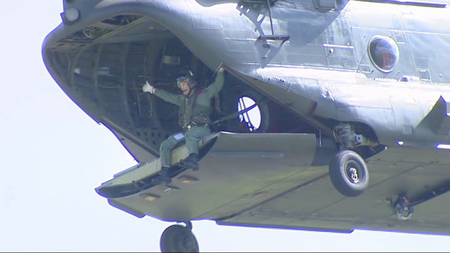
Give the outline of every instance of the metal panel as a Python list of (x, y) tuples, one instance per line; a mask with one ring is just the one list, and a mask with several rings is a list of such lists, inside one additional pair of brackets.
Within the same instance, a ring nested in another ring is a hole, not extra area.
[[(147, 190), (126, 197), (114, 199), (115, 205), (127, 210), (128, 208), (135, 213), (143, 213), (164, 220), (177, 220), (177, 221), (208, 218), (215, 219), (235, 214), (276, 196), (310, 180), (314, 180), (318, 176), (322, 176), (323, 172), (317, 173), (306, 172), (302, 178), (298, 178), (298, 173), (309, 167), (313, 160), (316, 144), (316, 136), (311, 134), (241, 134), (220, 133), (214, 145), (209, 152), (200, 162), (200, 172), (186, 171), (173, 178), (173, 183), (168, 187), (164, 185), (158, 185)], [(132, 182), (157, 171), (152, 170), (147, 166), (143, 166), (118, 175), (107, 184)], [(185, 184), (181, 182), (184, 175), (199, 180), (191, 184)], [(160, 196), (158, 200), (150, 201), (145, 200), (146, 195), (141, 194), (150, 194)], [(179, 152), (186, 152), (184, 145)], [(140, 173), (139, 170), (145, 170), (147, 173)], [(157, 166), (159, 159), (153, 163)], [(297, 180), (291, 180), (294, 175)]]

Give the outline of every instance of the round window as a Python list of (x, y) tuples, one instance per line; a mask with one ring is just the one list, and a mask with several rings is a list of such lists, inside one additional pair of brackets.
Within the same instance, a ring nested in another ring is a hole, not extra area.
[[(261, 124), (261, 112), (259, 108), (259, 106), (255, 106), (255, 107), (246, 112), (239, 115), (239, 119), (242, 125), (246, 128), (248, 132), (252, 132), (256, 131), (260, 128)], [(252, 106), (256, 103), (253, 99), (247, 96), (243, 96), (239, 98), (237, 105), (237, 111), (241, 111), (246, 109)]]
[(374, 36), (370, 42), (368, 49), (371, 61), (379, 70), (385, 72), (389, 72), (393, 70), (398, 61), (399, 57), (399, 49), (395, 41), (389, 37), (383, 36)]

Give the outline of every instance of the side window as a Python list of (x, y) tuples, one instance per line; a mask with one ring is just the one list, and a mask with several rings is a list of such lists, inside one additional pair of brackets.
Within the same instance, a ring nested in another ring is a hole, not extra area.
[(386, 36), (374, 36), (369, 43), (368, 48), (370, 58), (373, 64), (381, 71), (387, 73), (392, 71), (397, 63), (399, 58), (399, 48), (394, 40)]

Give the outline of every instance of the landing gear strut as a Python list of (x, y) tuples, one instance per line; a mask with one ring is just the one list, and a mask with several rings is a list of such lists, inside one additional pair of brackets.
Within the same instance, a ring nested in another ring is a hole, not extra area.
[(348, 197), (354, 197), (359, 195), (363, 193), (368, 186), (369, 182), (369, 176), (367, 167), (365, 162), (363, 158), (357, 153), (353, 151), (349, 150), (343, 150), (338, 152), (331, 162), (329, 166), (329, 172), (330, 178), (333, 184), (338, 191), (342, 194)]
[(191, 222), (187, 222), (186, 226), (178, 225), (173, 225), (166, 228), (162, 234), (160, 241), (160, 246), (161, 252), (199, 252), (199, 248), (198, 243), (194, 235), (191, 230), (192, 230), (192, 226)]
[[(384, 150), (377, 142), (372, 141), (364, 136), (361, 132), (371, 133), (370, 128), (366, 127), (363, 125), (354, 125), (347, 123), (340, 123), (333, 130), (333, 134), (336, 142), (339, 143), (340, 149), (341, 149), (331, 161), (329, 167), (329, 172), (330, 178), (333, 184), (338, 191), (345, 196), (350, 197), (355, 197), (363, 193), (368, 186), (369, 182), (369, 175), (366, 163), (360, 154), (352, 150), (354, 147), (360, 147), (359, 151), (370, 150), (369, 155), (367, 154), (363, 157), (369, 157)], [(360, 134), (357, 133), (355, 129), (359, 129)], [(364, 149), (365, 146), (369, 149)]]

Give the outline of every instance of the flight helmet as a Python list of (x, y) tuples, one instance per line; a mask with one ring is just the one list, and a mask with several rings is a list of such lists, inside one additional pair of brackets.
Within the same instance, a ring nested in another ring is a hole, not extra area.
[(196, 86), (196, 82), (193, 79), (193, 75), (192, 71), (188, 70), (186, 70), (181, 73), (181, 76), (176, 79), (177, 83), (177, 85), (180, 89), (180, 84), (186, 82), (188, 82), (189, 87), (192, 89)]

